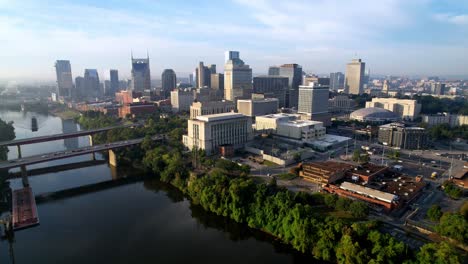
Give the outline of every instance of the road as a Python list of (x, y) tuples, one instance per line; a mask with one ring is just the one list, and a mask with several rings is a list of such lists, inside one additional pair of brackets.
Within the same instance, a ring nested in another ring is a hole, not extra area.
[[(140, 144), (144, 138), (140, 138), (138, 139), (134, 139), (92, 146), (84, 147), (72, 150), (66, 151), (61, 151), (53, 153), (43, 154), (26, 157), (18, 159), (11, 160), (4, 162), (0, 162), (0, 169), (6, 169), (44, 162), (54, 160), (72, 157), (106, 150)], [(158, 136), (153, 138), (154, 140), (158, 140), (163, 138), (163, 136)]]
[(20, 139), (0, 142), (0, 146), (14, 146), (21, 145), (38, 143), (43, 142), (58, 140), (83, 136), (100, 133), (103, 132), (114, 129), (121, 128), (141, 126), (143, 125), (140, 123), (136, 123), (134, 124), (130, 124), (114, 126), (90, 130), (86, 130), (69, 133), (56, 134), (52, 135), (42, 136), (30, 138)]

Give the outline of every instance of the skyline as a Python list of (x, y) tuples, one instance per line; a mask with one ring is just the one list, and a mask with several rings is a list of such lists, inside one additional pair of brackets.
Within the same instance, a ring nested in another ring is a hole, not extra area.
[[(344, 1), (291, 1), (287, 2), (234, 0), (216, 6), (209, 1), (190, 3), (179, 1), (154, 3), (144, 0), (132, 2), (107, 1), (101, 4), (86, 0), (78, 1), (54, 1), (46, 7), (41, 5), (39, 1), (25, 1), (10, 3), (5, 0), (0, 0), (0, 30), (2, 38), (0, 79), (22, 79), (53, 80), (55, 73), (53, 65), (57, 59), (71, 60), (73, 78), (82, 76), (85, 68), (98, 69), (100, 74), (117, 68), (123, 79), (130, 76), (131, 62), (130, 55), (132, 51), (135, 58), (144, 57), (149, 51), (152, 79), (159, 79), (163, 69), (171, 68), (184, 77), (193, 71), (200, 61), (210, 64), (217, 64), (221, 72), (224, 67), (224, 50), (239, 50), (243, 59), (253, 70), (254, 75), (267, 73), (268, 66), (289, 63), (299, 63), (307, 73), (345, 72), (346, 63), (357, 57), (365, 61), (372, 74), (413, 76), (436, 75), (442, 76), (453, 75), (468, 76), (468, 4), (455, 1), (436, 2), (427, 0), (407, 1), (391, 0), (375, 2), (370, 0), (351, 4)], [(181, 3), (184, 7), (183, 11), (179, 9)]]

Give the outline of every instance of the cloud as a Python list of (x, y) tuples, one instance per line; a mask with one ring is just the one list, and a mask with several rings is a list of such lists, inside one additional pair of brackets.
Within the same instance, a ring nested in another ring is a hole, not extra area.
[(442, 14), (438, 14), (434, 15), (434, 18), (439, 21), (442, 22), (449, 23), (457, 25), (468, 25), (468, 14), (459, 15), (455, 15), (446, 13), (440, 13)]
[[(429, 23), (437, 23), (434, 19), (448, 23), (463, 25), (467, 19), (466, 15), (439, 14), (435, 17), (428, 6), (428, 0), (382, 0), (378, 1), (300, 0), (279, 1), (265, 0), (234, 0), (219, 6), (185, 3), (183, 9), (176, 6), (164, 6), (167, 2), (156, 2), (141, 0), (139, 5), (128, 5), (97, 6), (61, 1), (46, 5), (36, 1), (14, 1), (10, 6), (4, 0), (0, 0), (0, 58), (0, 78), (30, 76), (54, 79), (53, 62), (57, 59), (70, 59), (74, 76), (82, 74), (84, 68), (108, 69), (115, 68), (120, 69), (120, 76), (128, 76), (130, 71), (129, 55), (131, 49), (136, 56), (144, 56), (149, 49), (152, 75), (157, 77), (164, 68), (173, 68), (176, 72), (191, 73), (199, 61), (218, 64), (218, 69), (222, 69), (223, 51), (227, 49), (239, 50), (244, 61), (253, 68), (254, 73), (265, 73), (269, 65), (295, 62), (303, 65), (305, 70), (321, 73), (342, 70), (347, 61), (356, 54), (364, 58), (374, 72), (390, 73), (429, 71), (431, 65), (433, 72), (466, 69), (447, 60), (458, 56), (468, 59), (467, 40), (449, 31), (435, 32)], [(458, 45), (449, 45), (440, 42), (449, 39)], [(441, 36), (430, 41), (420, 36)], [(427, 63), (427, 54), (431, 54), (432, 65)]]

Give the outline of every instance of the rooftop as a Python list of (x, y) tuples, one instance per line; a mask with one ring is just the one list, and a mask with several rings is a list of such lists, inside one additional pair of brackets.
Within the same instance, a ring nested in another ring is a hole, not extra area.
[(369, 176), (387, 169), (389, 167), (377, 165), (372, 163), (365, 163), (358, 166), (357, 166), (351, 171), (352, 173), (362, 175)]
[(325, 161), (323, 162), (315, 162), (305, 163), (304, 162), (303, 167), (312, 167), (317, 168), (328, 171), (333, 172), (341, 171), (345, 170), (349, 170), (353, 168), (353, 165), (347, 164), (347, 163), (332, 161)]
[(280, 101), (276, 98), (258, 98), (256, 99), (240, 99), (236, 102), (254, 102), (258, 103), (269, 102), (275, 102)]
[(288, 118), (293, 119), (300, 117), (298, 115), (294, 114), (279, 113), (277, 114), (273, 114), (261, 116), (259, 116), (257, 117), (263, 118), (276, 119), (276, 120)]
[(318, 125), (323, 126), (323, 122), (318, 121), (306, 120), (287, 120), (285, 121), (281, 120), (280, 122), (282, 126), (299, 127), (305, 127)]
[(223, 113), (208, 115), (197, 116), (197, 120), (208, 122), (226, 120), (239, 118), (243, 118), (247, 117), (241, 114), (232, 112), (227, 112), (229, 113)]
[(353, 192), (360, 194), (379, 200), (390, 203), (398, 199), (398, 196), (393, 194), (384, 192), (366, 187), (348, 182), (343, 182), (340, 186), (341, 189)]
[(374, 107), (367, 107), (369, 108), (365, 108), (359, 109), (351, 113), (350, 116), (351, 119), (364, 120), (368, 121), (377, 120), (390, 120), (390, 121), (399, 119), (398, 115), (394, 113), (393, 112), (382, 108)]

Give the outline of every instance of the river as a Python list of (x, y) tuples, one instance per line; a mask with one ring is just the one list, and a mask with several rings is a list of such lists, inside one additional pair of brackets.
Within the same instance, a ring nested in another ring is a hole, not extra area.
[[(5, 240), (0, 241), (0, 263), (101, 263), (299, 263), (312, 262), (310, 258), (296, 252), (260, 232), (252, 230), (244, 226), (207, 212), (192, 204), (175, 189), (156, 180), (146, 180), (127, 183), (116, 187), (104, 189), (62, 199), (38, 203), (39, 226), (15, 232), (15, 238), (10, 251), (10, 244)], [(88, 164), (92, 158), (90, 154), (77, 157), (28, 166), (28, 171), (49, 167), (51, 172), (29, 177), (29, 183), (36, 195), (108, 181), (117, 181), (134, 177), (132, 170), (123, 168), (113, 169), (105, 162)], [(17, 139), (79, 130), (80, 126), (71, 121), (35, 113), (26, 113), (0, 110), (0, 118), (6, 121), (14, 121), (15, 131)], [(76, 139), (56, 141), (22, 146), (22, 157), (38, 154), (75, 148), (90, 145), (87, 136)], [(56, 166), (71, 163), (84, 164), (77, 168), (55, 171)], [(38, 131), (31, 132), (31, 119), (34, 115), (38, 121)], [(11, 180), (12, 189), (21, 188), (21, 180)], [(13, 147), (8, 154), (9, 158), (17, 158), (17, 149)], [(96, 160), (103, 160), (102, 155), (96, 154)]]

